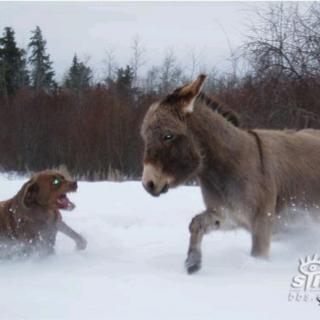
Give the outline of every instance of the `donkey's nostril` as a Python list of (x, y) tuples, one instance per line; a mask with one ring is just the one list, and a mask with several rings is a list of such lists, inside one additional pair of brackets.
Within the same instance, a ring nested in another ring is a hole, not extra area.
[(168, 184), (164, 185), (164, 186), (161, 191), (161, 193), (166, 193), (168, 191), (169, 187), (169, 185)]
[(147, 184), (147, 186), (148, 190), (152, 192), (154, 190), (155, 186), (153, 182), (154, 181), (149, 181)]

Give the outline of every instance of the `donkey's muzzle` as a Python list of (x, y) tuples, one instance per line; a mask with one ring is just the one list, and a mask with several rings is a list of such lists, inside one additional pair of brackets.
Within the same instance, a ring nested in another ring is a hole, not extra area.
[(143, 183), (143, 185), (146, 191), (152, 194), (154, 194), (155, 190), (155, 185), (153, 181), (149, 181), (145, 183)]
[(172, 178), (166, 174), (164, 174), (162, 170), (158, 167), (150, 164), (145, 164), (142, 178), (142, 182), (144, 187), (147, 192), (154, 196), (159, 196), (159, 195), (168, 191)]
[(163, 193), (166, 193), (168, 191), (169, 187), (170, 186), (166, 185), (159, 191), (155, 185), (153, 181), (148, 181), (147, 183), (143, 183), (143, 185), (146, 191), (151, 194), (151, 195), (156, 197)]

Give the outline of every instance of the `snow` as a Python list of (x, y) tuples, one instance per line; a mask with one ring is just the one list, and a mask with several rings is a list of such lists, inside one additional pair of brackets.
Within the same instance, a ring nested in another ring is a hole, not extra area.
[[(288, 297), (291, 280), (298, 273), (298, 258), (319, 252), (320, 235), (310, 229), (303, 235), (276, 238), (272, 245), (271, 258), (265, 262), (250, 257), (250, 235), (243, 231), (216, 232), (206, 236), (203, 245), (203, 267), (197, 274), (189, 275), (185, 272), (184, 265), (188, 242), (188, 225), (192, 217), (204, 209), (199, 187), (179, 187), (158, 198), (153, 198), (146, 193), (139, 182), (125, 182), (121, 183), (101, 182), (92, 183), (80, 182), (78, 192), (69, 197), (77, 206), (73, 212), (63, 212), (64, 220), (88, 239), (88, 249), (82, 252), (75, 251), (73, 242), (62, 234), (58, 236), (55, 255), (44, 259), (34, 258), (23, 260), (0, 262), (0, 319), (6, 320), (17, 319), (112, 319), (148, 320), (187, 319), (299, 319), (320, 314), (320, 306), (314, 302), (289, 302)], [(1, 175), (0, 180), (0, 199), (4, 200), (15, 195), (25, 180), (21, 178), (10, 179)]]

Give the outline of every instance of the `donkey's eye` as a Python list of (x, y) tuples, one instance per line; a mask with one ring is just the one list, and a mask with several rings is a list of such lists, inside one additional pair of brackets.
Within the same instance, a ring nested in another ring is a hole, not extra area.
[(174, 137), (174, 135), (172, 134), (166, 134), (163, 136), (163, 140), (166, 141), (172, 140)]
[(61, 179), (57, 178), (56, 178), (52, 181), (52, 185), (57, 186), (55, 187), (59, 187), (61, 184)]

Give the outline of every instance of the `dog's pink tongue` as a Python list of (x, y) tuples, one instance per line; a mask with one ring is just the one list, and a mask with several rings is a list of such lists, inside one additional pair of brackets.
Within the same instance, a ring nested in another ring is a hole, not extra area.
[(75, 206), (67, 197), (68, 196), (62, 195), (64, 196), (59, 197), (57, 201), (59, 208), (62, 209), (71, 211), (72, 210), (76, 207)]

